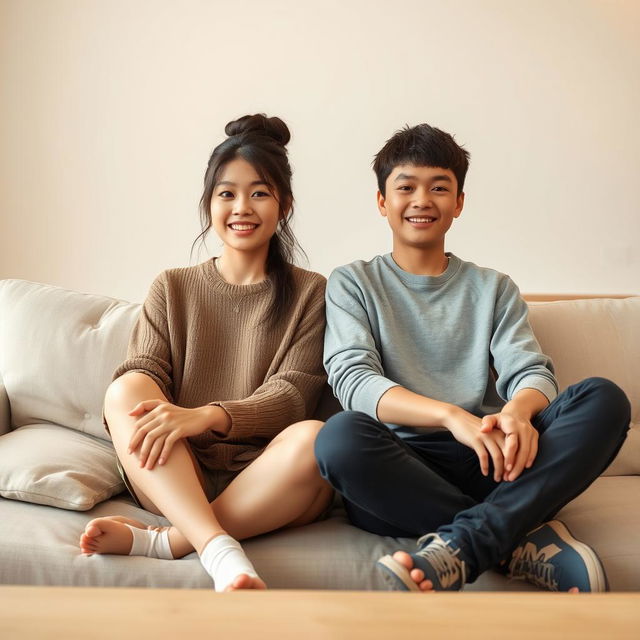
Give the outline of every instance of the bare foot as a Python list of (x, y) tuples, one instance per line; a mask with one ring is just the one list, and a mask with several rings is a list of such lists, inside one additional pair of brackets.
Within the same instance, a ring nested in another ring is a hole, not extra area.
[(143, 523), (136, 520), (120, 516), (112, 516), (95, 519), (89, 522), (80, 538), (79, 544), (82, 554), (113, 554), (128, 555), (131, 550), (133, 540), (133, 536), (126, 524), (143, 529), (156, 529), (153, 527), (149, 527)]
[(266, 584), (258, 577), (251, 577), (245, 574), (239, 574), (225, 590), (225, 592), (248, 589), (255, 589), (262, 590), (266, 589)]
[(425, 578), (424, 572), (420, 569), (414, 568), (413, 560), (409, 554), (403, 551), (398, 551), (393, 554), (392, 558), (405, 567), (409, 572), (410, 577), (414, 581), (421, 591), (426, 592), (434, 592), (432, 582)]

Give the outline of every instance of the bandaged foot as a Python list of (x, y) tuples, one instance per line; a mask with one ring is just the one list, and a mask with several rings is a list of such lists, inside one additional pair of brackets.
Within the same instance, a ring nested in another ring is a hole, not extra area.
[(221, 592), (226, 590), (243, 589), (265, 589), (264, 583), (258, 576), (253, 566), (236, 540), (229, 535), (223, 534), (212, 538), (204, 548), (200, 557), (202, 565), (214, 581), (216, 591)]
[(129, 555), (140, 555), (153, 558), (166, 559), (174, 559), (169, 542), (169, 528), (153, 529), (140, 529), (136, 527), (125, 524), (131, 531), (133, 535), (133, 541)]
[(95, 554), (144, 555), (150, 557), (165, 559), (174, 559), (169, 543), (169, 528), (151, 528), (138, 521), (120, 516), (112, 516), (94, 519), (88, 523), (80, 539), (80, 548), (83, 554)]

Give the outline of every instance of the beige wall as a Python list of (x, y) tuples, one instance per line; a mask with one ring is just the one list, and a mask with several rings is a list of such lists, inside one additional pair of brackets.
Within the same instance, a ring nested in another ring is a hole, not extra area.
[[(448, 248), (462, 257), (506, 271), (528, 292), (640, 292), (640, 216), (637, 189), (640, 166), (640, 45), (638, 39), (640, 3), (630, 0), (536, 0), (270, 1), (0, 0), (0, 277), (17, 277), (140, 301), (154, 276), (164, 268), (189, 264), (189, 249), (199, 230), (197, 207), (203, 173), (211, 148), (221, 140), (225, 122), (244, 113), (261, 111), (282, 116), (294, 131), (289, 150), (294, 168), (298, 234), (314, 269), (328, 274), (333, 266), (388, 250), (389, 231), (375, 209), (375, 182), (370, 166), (373, 155), (397, 127), (426, 121), (456, 134), (472, 153), (465, 211), (450, 235)], [(218, 248), (213, 236), (208, 243), (210, 255)], [(203, 250), (191, 263), (208, 258)]]

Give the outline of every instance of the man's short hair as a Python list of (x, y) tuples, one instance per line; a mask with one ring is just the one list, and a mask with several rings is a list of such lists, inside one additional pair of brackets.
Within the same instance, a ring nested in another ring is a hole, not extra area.
[(373, 164), (373, 169), (377, 176), (378, 188), (384, 197), (387, 179), (395, 167), (406, 164), (417, 166), (439, 167), (451, 170), (457, 179), (459, 196), (463, 191), (464, 183), (469, 163), (470, 153), (455, 142), (454, 138), (450, 134), (424, 123), (411, 127), (407, 126), (395, 133), (375, 156)]

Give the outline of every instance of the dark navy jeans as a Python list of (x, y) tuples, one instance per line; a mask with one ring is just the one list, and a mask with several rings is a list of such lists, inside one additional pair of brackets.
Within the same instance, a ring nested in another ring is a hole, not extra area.
[(488, 477), (482, 475), (476, 453), (470, 448), (457, 442), (448, 430), (424, 431), (408, 438), (400, 438), (382, 423), (361, 412), (345, 411), (330, 418), (321, 430), (316, 441), (315, 450), (321, 474), (343, 497), (350, 520), (358, 527), (380, 535), (413, 537), (435, 532), (457, 545), (467, 565), (467, 580), (472, 583), (480, 573), (506, 560), (526, 533), (548, 519), (591, 484), (611, 462), (624, 442), (630, 421), (630, 404), (623, 391), (613, 383), (601, 378), (590, 378), (568, 388), (531, 421), (540, 434), (538, 453), (533, 465), (512, 482), (494, 482), (492, 468)]

